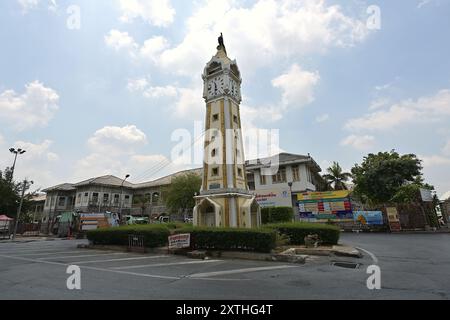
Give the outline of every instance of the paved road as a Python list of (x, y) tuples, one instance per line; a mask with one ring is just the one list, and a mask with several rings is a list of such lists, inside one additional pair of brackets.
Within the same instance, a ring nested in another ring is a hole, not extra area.
[[(77, 249), (77, 244), (85, 242), (62, 240), (21, 243), (0, 243), (0, 299), (258, 299), (392, 299), (397, 298), (450, 299), (450, 234), (432, 235), (344, 234), (341, 242), (353, 245), (365, 250), (363, 259), (328, 257), (309, 260), (305, 265), (241, 260), (195, 260), (180, 256), (171, 256), (163, 254), (140, 254), (84, 249)], [(366, 286), (366, 267), (376, 262), (381, 266), (382, 278), (382, 290), (368, 290)], [(81, 290), (68, 290), (66, 286), (66, 267), (74, 264), (81, 267)], [(331, 266), (331, 260), (356, 261), (362, 265), (357, 270)]]

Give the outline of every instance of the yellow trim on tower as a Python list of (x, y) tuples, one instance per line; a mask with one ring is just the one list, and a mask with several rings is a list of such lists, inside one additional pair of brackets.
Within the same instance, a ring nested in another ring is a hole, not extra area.
[[(208, 163), (204, 160), (204, 173), (203, 190), (208, 190), (208, 184), (209, 168)], [(205, 131), (209, 130), (210, 128), (211, 118), (210, 120), (211, 114), (212, 104), (208, 102), (207, 107), (206, 118), (206, 122)], [(205, 137), (204, 149), (205, 151), (207, 147), (209, 142)], [(205, 158), (206, 157), (208, 156), (205, 152), (204, 157)]]

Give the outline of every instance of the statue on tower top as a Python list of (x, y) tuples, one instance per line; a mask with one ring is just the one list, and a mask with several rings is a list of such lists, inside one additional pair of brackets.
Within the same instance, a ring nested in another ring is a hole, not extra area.
[(227, 53), (226, 50), (226, 46), (225, 48), (223, 35), (221, 32), (219, 39), (218, 37), (219, 46), (217, 48), (218, 50), (223, 49), (225, 53)]

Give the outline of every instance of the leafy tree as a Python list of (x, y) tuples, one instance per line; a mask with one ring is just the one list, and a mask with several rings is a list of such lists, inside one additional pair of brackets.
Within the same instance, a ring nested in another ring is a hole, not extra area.
[(197, 194), (200, 189), (202, 181), (201, 177), (196, 174), (192, 173), (187, 173), (174, 178), (171, 184), (166, 191), (165, 195), (166, 205), (172, 213), (179, 212), (184, 212), (191, 211), (195, 205), (194, 197), (196, 192)]
[(353, 180), (356, 186), (354, 192), (362, 198), (372, 203), (382, 203), (395, 200), (408, 201), (414, 198), (414, 194), (418, 187), (431, 187), (423, 183), (421, 161), (413, 154), (400, 155), (393, 150), (389, 152), (380, 152), (377, 154), (370, 154), (364, 157), (362, 164), (357, 164), (352, 168)]
[(143, 215), (150, 203), (151, 197), (150, 195), (137, 195), (133, 197), (133, 205), (139, 206), (139, 207), (141, 211), (141, 215)]
[(329, 185), (333, 185), (334, 189), (337, 190), (347, 190), (345, 183), (346, 182), (352, 177), (351, 173), (344, 172), (338, 162), (333, 162), (332, 166), (330, 166), (327, 170), (327, 174), (323, 175), (323, 178), (327, 181)]
[[(18, 208), (19, 206), (22, 188), (22, 183), (17, 183), (12, 180), (12, 172), (10, 168), (6, 168), (4, 171), (0, 171), (0, 213), (8, 216), (12, 218), (16, 217)], [(28, 211), (30, 207), (30, 203), (28, 199), (32, 194), (28, 194), (24, 199), (22, 207), (22, 218), (26, 220), (24, 213)]]

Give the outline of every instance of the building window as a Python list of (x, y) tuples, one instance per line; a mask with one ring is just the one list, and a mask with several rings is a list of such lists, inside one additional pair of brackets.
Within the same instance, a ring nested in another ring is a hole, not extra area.
[(89, 194), (86, 192), (84, 195), (85, 198), (87, 198)]
[(212, 176), (218, 176), (219, 174), (219, 169), (217, 168), (213, 168), (212, 171)]
[(238, 168), (238, 175), (239, 177), (243, 177), (242, 170), (241, 168)]
[(77, 195), (77, 201), (76, 199), (77, 204), (80, 204), (81, 202), (81, 198), (82, 194), (80, 193), (79, 193)]
[(129, 195), (125, 195), (125, 199), (124, 202), (127, 206), (130, 202), (130, 196)]
[(236, 149), (236, 157), (239, 158), (240, 158), (240, 150), (238, 149)]
[(217, 153), (217, 149), (216, 148), (212, 150), (211, 153), (211, 157), (215, 157)]
[(105, 194), (107, 193), (103, 194), (103, 203), (106, 204), (109, 202), (109, 194)]
[(287, 179), (286, 178), (286, 169), (284, 168), (279, 168), (278, 172), (274, 175), (272, 177), (272, 182), (275, 184), (282, 183), (286, 183)]
[(114, 205), (118, 205), (119, 203), (120, 195), (119, 194), (115, 194), (114, 197)]
[(50, 206), (53, 207), (55, 203), (55, 197), (52, 196), (51, 199)]
[(292, 168), (293, 179), (294, 183), (296, 181), (300, 181), (300, 176), (299, 167), (297, 166), (293, 167)]
[(98, 203), (99, 195), (98, 193), (93, 193), (92, 196), (92, 203), (96, 204)]
[(260, 185), (265, 185), (267, 184), (266, 180), (266, 176), (261, 174), (260, 172)]
[(152, 195), (152, 204), (158, 204), (160, 196), (158, 192), (154, 192)]
[(212, 117), (213, 122), (214, 121), (218, 121), (219, 119), (219, 115), (218, 114), (214, 114)]
[(66, 202), (66, 197), (59, 197), (58, 202), (58, 207), (64, 207)]
[(233, 117), (233, 121), (237, 124), (238, 124), (238, 118), (235, 114)]

